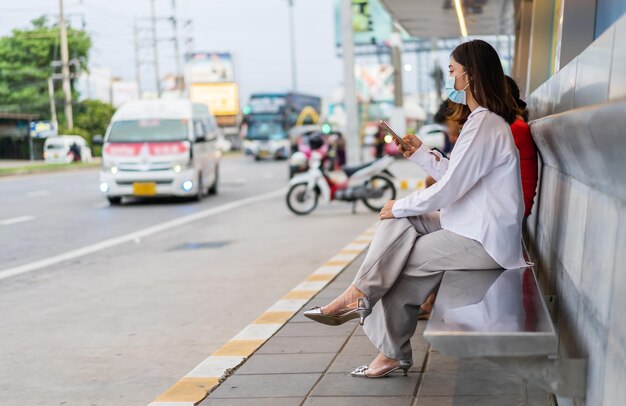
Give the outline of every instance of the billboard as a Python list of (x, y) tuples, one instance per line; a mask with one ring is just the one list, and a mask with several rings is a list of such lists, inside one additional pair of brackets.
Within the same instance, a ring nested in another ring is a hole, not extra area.
[[(392, 28), (393, 22), (391, 17), (379, 0), (352, 0), (352, 21), (355, 45), (370, 45), (374, 43), (381, 44), (388, 40), (392, 32)], [(336, 45), (340, 48), (342, 39), (341, 32), (341, 17), (339, 0), (335, 0), (335, 25)]]
[(44, 138), (57, 136), (58, 134), (57, 124), (52, 121), (34, 121), (30, 123), (30, 136), (33, 138)]
[(186, 55), (186, 61), (185, 70), (186, 82), (191, 84), (196, 83), (209, 83), (234, 82), (234, 72), (231, 54), (227, 52), (194, 52)]
[(236, 83), (190, 83), (189, 88), (189, 96), (192, 101), (205, 104), (213, 115), (218, 116), (222, 116), (237, 115), (239, 106), (238, 95), (238, 88)]
[(357, 65), (355, 68), (357, 97), (359, 102), (363, 103), (376, 102), (392, 102), (394, 98), (393, 67), (388, 64), (373, 64), (371, 65)]

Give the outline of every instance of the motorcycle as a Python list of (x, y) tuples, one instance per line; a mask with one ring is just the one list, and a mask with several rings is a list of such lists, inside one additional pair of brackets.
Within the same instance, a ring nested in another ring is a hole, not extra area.
[(311, 155), (306, 171), (295, 175), (290, 181), (290, 186), (286, 198), (288, 208), (297, 215), (305, 215), (311, 213), (317, 206), (320, 199), (324, 204), (334, 200), (353, 202), (353, 213), (355, 213), (357, 201), (361, 201), (372, 211), (379, 212), (387, 201), (395, 199), (397, 191), (394, 182), (394, 175), (387, 169), (394, 161), (393, 157), (387, 156), (372, 162), (362, 165), (342, 168), (345, 179), (341, 181), (331, 179), (325, 172), (322, 165), (323, 159), (321, 154), (314, 151)]

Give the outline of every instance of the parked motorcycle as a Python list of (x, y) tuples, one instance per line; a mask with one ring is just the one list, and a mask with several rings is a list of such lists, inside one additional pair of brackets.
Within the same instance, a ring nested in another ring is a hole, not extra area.
[(309, 161), (306, 172), (296, 174), (290, 181), (290, 186), (286, 198), (288, 208), (297, 215), (305, 215), (311, 213), (317, 206), (320, 199), (324, 203), (336, 200), (352, 202), (354, 214), (357, 201), (362, 201), (368, 208), (376, 212), (380, 211), (387, 201), (395, 199), (396, 191), (393, 174), (387, 169), (394, 161), (393, 157), (387, 156), (372, 162), (362, 165), (342, 168), (346, 178), (342, 181), (334, 181), (326, 174), (322, 166), (322, 155), (317, 152), (313, 152)]

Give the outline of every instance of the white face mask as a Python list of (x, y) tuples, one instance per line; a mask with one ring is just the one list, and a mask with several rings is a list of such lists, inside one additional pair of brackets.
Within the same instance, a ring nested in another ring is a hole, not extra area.
[(457, 78), (467, 73), (466, 71), (461, 74), (456, 76), (448, 76), (446, 82), (445, 87), (448, 97), (452, 102), (465, 105), (466, 103), (466, 93), (465, 89), (469, 86), (469, 82), (462, 90), (456, 90), (455, 87), (456, 78)]

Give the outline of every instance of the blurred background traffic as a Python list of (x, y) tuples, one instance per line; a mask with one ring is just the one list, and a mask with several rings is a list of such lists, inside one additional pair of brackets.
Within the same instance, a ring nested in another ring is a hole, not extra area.
[[(379, 128), (378, 120), (389, 120), (399, 133), (423, 133), (429, 145), (443, 149), (448, 146), (441, 126), (429, 127), (438, 108), (442, 100), (442, 92), (450, 52), (467, 34), (467, 24), (473, 37), (487, 39), (499, 51), (506, 74), (510, 72), (513, 59), (514, 37), (513, 10), (511, 2), (448, 1), (435, 5), (423, 1), (410, 5), (420, 23), (411, 29), (399, 25), (380, 0), (356, 0), (349, 3), (350, 43), (346, 47), (342, 26), (347, 20), (340, 1), (269, 0), (261, 2), (209, 2), (150, 0), (131, 2), (113, 1), (106, 4), (89, 0), (40, 2), (34, 1), (2, 5), (0, 20), (0, 160), (43, 160), (50, 162), (88, 161), (102, 156), (102, 144), (114, 112), (129, 101), (184, 99), (207, 106), (215, 125), (215, 148), (221, 152), (240, 151), (254, 159), (288, 159), (311, 134), (321, 134), (338, 168), (347, 161), (354, 164), (387, 154), (398, 153), (389, 136)], [(346, 69), (355, 73), (346, 81)]]

